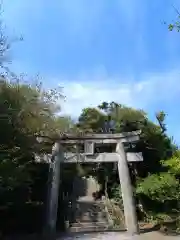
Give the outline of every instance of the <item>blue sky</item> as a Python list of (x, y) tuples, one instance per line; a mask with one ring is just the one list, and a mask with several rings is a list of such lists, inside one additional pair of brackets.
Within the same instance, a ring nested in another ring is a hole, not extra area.
[(179, 0), (56, 0), (52, 1), (42, 0), (3, 0), (3, 16), (7, 31), (10, 36), (23, 36), (25, 41), (14, 44), (11, 51), (12, 61), (11, 69), (17, 73), (25, 73), (29, 76), (40, 75), (46, 88), (56, 87), (58, 85), (62, 86), (66, 99), (62, 106), (63, 112), (76, 117), (83, 107), (98, 105), (102, 101), (114, 101), (138, 108), (143, 108), (153, 120), (155, 111), (163, 110), (168, 114), (167, 119), (169, 134), (174, 136), (175, 140), (180, 144), (180, 130), (179, 126), (180, 116), (179, 100), (180, 94), (180, 33), (169, 32), (163, 22), (171, 22), (176, 19), (177, 15), (173, 7), (180, 9)]

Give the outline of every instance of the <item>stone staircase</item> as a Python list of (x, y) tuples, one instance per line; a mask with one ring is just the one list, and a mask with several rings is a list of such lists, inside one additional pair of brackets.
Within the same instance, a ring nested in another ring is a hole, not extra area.
[(87, 201), (83, 200), (81, 201), (77, 201), (77, 206), (75, 216), (75, 222), (73, 222), (70, 226), (69, 231), (72, 232), (94, 232), (99, 231), (97, 232), (104, 231), (110, 228), (108, 219), (107, 214), (105, 210), (104, 203), (100, 201)]
[(95, 201), (93, 197), (92, 196), (93, 192), (99, 191), (99, 187), (97, 182), (92, 178), (87, 178), (89, 179), (83, 179), (84, 182), (86, 186), (86, 191), (82, 194), (81, 195), (79, 191), (84, 187), (81, 187), (81, 184), (79, 180), (75, 181), (74, 186), (74, 195), (76, 195), (78, 191), (79, 196), (78, 198), (76, 197), (71, 210), (74, 214), (72, 223), (70, 223), (69, 230), (69, 232), (98, 232), (107, 230), (109, 227), (108, 214), (106, 210), (105, 204), (103, 201), (99, 200)]

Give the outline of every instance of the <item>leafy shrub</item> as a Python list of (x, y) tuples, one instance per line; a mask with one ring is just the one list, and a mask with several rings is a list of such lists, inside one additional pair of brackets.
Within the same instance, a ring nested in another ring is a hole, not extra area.
[(168, 167), (170, 173), (177, 175), (180, 175), (180, 151), (176, 151), (173, 156), (169, 159), (165, 161), (162, 161), (162, 165), (166, 167)]
[(143, 180), (143, 181), (138, 184), (136, 191), (137, 194), (143, 194), (149, 197), (150, 199), (158, 201), (164, 203), (165, 201), (176, 200), (180, 199), (180, 188), (179, 181), (170, 173), (161, 173), (159, 174), (154, 174), (149, 176)]

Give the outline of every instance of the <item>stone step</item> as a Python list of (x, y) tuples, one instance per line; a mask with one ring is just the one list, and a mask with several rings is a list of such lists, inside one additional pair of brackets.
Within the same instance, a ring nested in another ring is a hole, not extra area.
[(70, 232), (94, 232), (98, 231), (98, 232), (107, 230), (108, 228), (108, 224), (105, 222), (100, 222), (96, 223), (90, 223), (92, 224), (88, 223), (87, 224), (83, 223), (74, 223), (69, 229)]
[(90, 223), (84, 222), (79, 222), (77, 223), (72, 223), (72, 225), (70, 226), (75, 227), (80, 227), (85, 226), (83, 227), (92, 226), (107, 226), (107, 222), (97, 222), (99, 223), (95, 222), (88, 222)]
[(101, 212), (104, 207), (103, 206), (91, 205), (87, 205), (85, 206), (80, 204), (75, 208), (78, 210), (80, 210), (86, 212)]
[(80, 216), (77, 215), (77, 218), (81, 220), (79, 221), (86, 222), (101, 222), (105, 220), (106, 220), (106, 216), (105, 213), (101, 212), (101, 213), (96, 214), (98, 215), (94, 215), (84, 214)]
[(105, 217), (100, 216), (96, 217), (89, 217), (77, 216), (75, 218), (77, 223), (78, 222), (102, 222), (106, 221), (107, 218)]
[(109, 229), (109, 225), (107, 217), (105, 210), (104, 203), (101, 201), (82, 201), (82, 198), (81, 201), (77, 201), (76, 203), (75, 218), (75, 222), (71, 224), (71, 226), (69, 229), (70, 232), (91, 232), (104, 231)]
[(77, 215), (80, 216), (87, 218), (92, 217), (105, 217), (106, 215), (105, 216), (105, 211), (97, 212), (93, 212), (89, 211), (85, 212), (85, 211), (78, 209), (80, 210), (76, 210)]
[(99, 203), (89, 202), (91, 203), (87, 202), (77, 202), (77, 209), (86, 209), (86, 211), (92, 211), (99, 212), (104, 208), (104, 204), (103, 203)]
[(95, 223), (104, 222), (108, 223), (107, 219), (105, 218), (91, 219), (84, 219), (80, 218), (82, 219), (78, 218), (80, 219), (76, 218), (77, 219), (73, 222), (76, 223), (80, 223), (78, 222), (85, 223)]
[(77, 204), (76, 210), (75, 212), (77, 217), (91, 218), (95, 217), (94, 218), (98, 217), (96, 218), (105, 218), (106, 216), (103, 204), (91, 202), (90, 203), (84, 202), (82, 202)]

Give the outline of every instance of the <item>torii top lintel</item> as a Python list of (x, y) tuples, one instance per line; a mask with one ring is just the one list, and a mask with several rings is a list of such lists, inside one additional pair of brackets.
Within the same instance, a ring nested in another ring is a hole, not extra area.
[(88, 141), (96, 143), (115, 143), (120, 141), (123, 142), (135, 142), (139, 140), (139, 136), (141, 132), (142, 131), (131, 131), (133, 132), (115, 133), (116, 134), (108, 133), (88, 133), (84, 135), (81, 136), (73, 134), (67, 134), (59, 138), (59, 142), (62, 143), (81, 143), (85, 141)]

